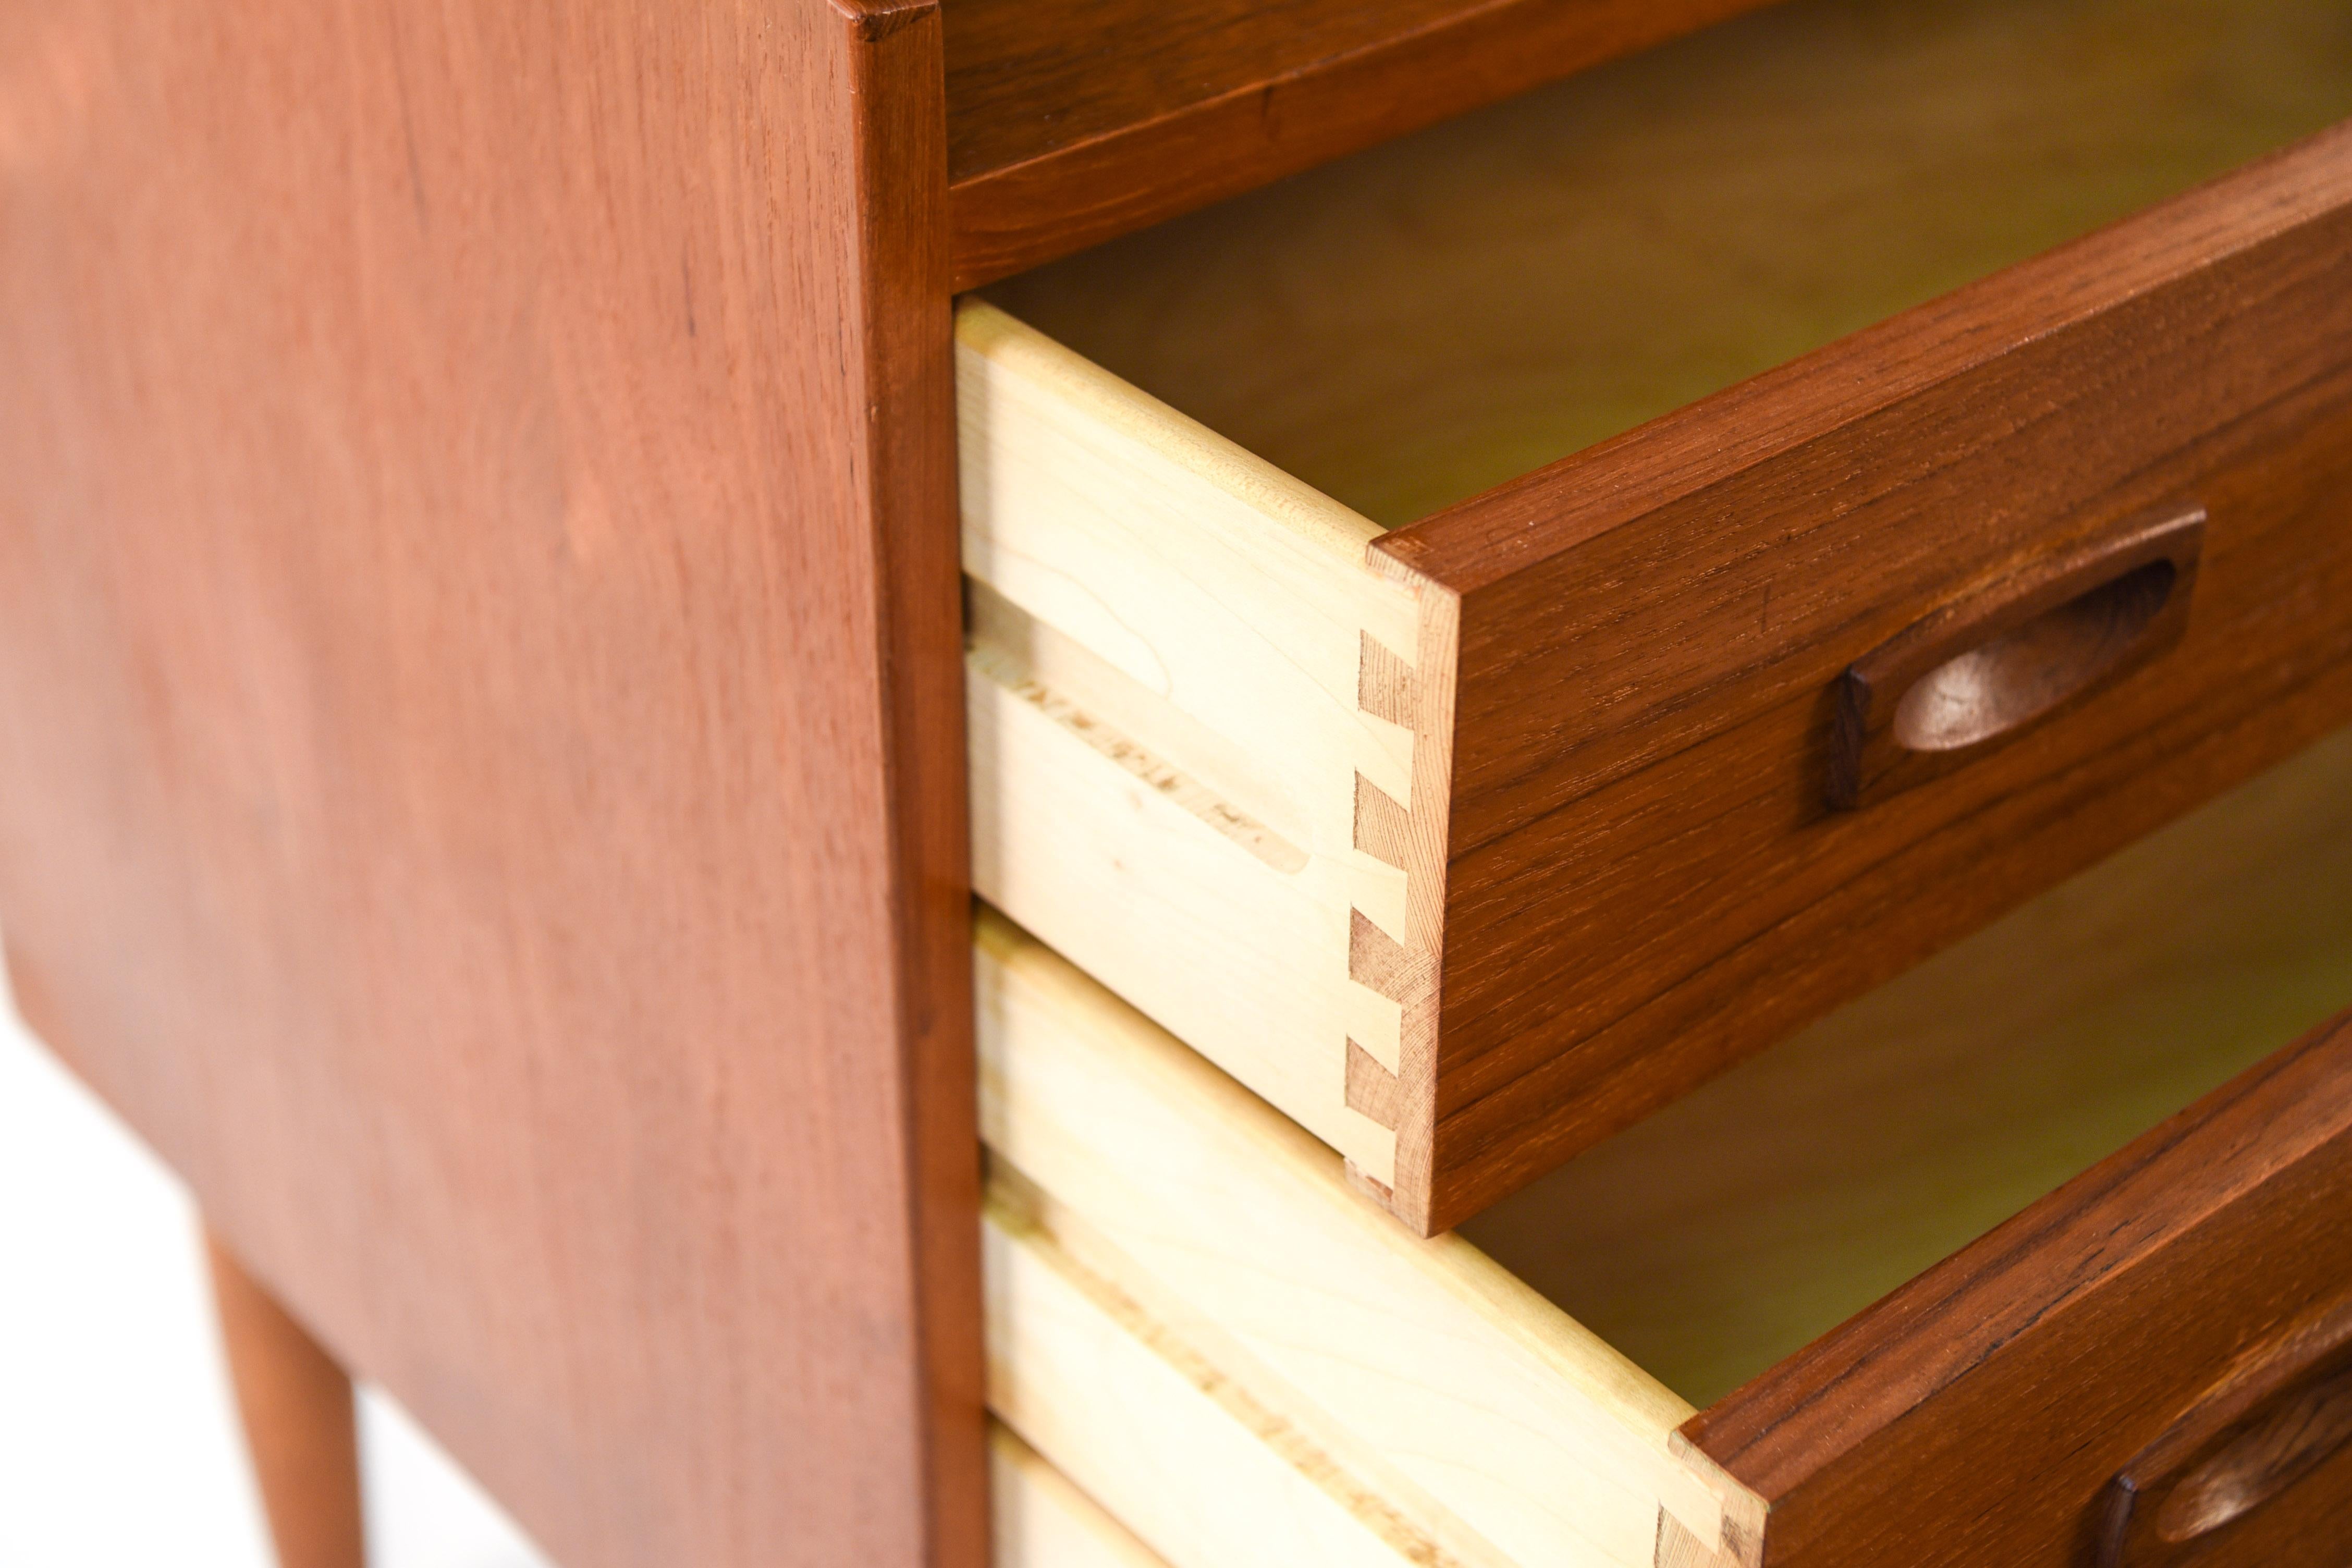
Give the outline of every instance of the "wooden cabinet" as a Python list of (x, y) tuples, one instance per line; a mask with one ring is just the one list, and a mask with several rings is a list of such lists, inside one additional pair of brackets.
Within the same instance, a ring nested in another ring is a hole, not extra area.
[[(14, 989), (42, 1035), (190, 1181), (250, 1310), (248, 1383), (299, 1373), (271, 1467), (341, 1425), (342, 1371), (388, 1386), (571, 1568), (1090, 1564), (2327, 1562), (2341, 1552), (2345, 1247), (2345, 860), (2352, 633), (2352, 30), (2321, 0), (620, 0), (583, 9), (437, 0), (151, 7), (0, 7), (0, 917)], [(973, 890), (988, 1145), (974, 1132)]]

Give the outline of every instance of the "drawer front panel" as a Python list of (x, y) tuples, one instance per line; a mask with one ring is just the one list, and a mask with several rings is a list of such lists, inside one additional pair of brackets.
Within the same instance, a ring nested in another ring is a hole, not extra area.
[(2352, 1422), (2344, 1406), (2352, 1384), (2352, 1015), (2345, 1016), (2184, 1112), (1684, 1426), (1683, 1437), (1768, 1500), (1767, 1563), (2141, 1565), (2343, 1561), (2347, 1536), (2340, 1504), (2352, 1484)]
[[(2340, 130), (1375, 544), (1426, 599), (1454, 595), (1460, 615), (1426, 1224), (1449, 1225), (1753, 1050), (2352, 716), (2352, 129)], [(1918, 622), (2143, 514), (2207, 512), (2189, 612), (2160, 647), (1902, 792), (1835, 811), (1827, 784), (1843, 673)]]

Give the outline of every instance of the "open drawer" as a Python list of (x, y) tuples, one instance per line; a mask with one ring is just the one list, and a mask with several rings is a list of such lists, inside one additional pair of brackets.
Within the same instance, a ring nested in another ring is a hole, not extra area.
[(992, 1403), (1004, 1419), (1176, 1568), (1307, 1564), (1954, 1565), (2341, 1564), (2352, 1545), (2352, 1026), (2319, 1022), (2352, 1001), (2352, 731), (2334, 737), (2023, 907), (1496, 1206), (1458, 1235), (1414, 1239), (1353, 1197), (1336, 1156), (1034, 941), (992, 915), (980, 937), (983, 1121), (992, 1165), (987, 1244)]
[(1769, 11), (1000, 286), (958, 319), (964, 544), (970, 601), (975, 878), (986, 897), (1348, 1157), (1364, 1185), (1417, 1230), (1439, 1231), (2352, 715), (2352, 128), (2267, 153), (2352, 113), (2352, 24), (2335, 4), (1810, 0)]

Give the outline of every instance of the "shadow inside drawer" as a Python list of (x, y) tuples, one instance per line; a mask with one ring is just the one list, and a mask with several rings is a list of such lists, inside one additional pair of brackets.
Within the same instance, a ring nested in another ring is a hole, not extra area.
[(2126, 216), (2352, 114), (2352, 16), (2327, 0), (1793, 0), (992, 286), (988, 296), (1013, 314), (1386, 527), (1400, 526)]
[(2352, 1002), (2352, 731), (2344, 731), (2078, 877), (1489, 1209), (1462, 1234), (1696, 1405), (1706, 1406)]

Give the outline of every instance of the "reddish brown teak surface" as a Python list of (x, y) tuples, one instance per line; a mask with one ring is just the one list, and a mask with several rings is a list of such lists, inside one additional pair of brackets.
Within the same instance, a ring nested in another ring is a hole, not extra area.
[(207, 1259), (220, 1334), (240, 1421), (279, 1568), (364, 1568), (365, 1548), (353, 1387), (349, 1375), (216, 1239), (207, 1237)]
[(945, 0), (955, 287), (969, 289), (1763, 5), (1767, 0), (1208, 0), (1173, 5), (1140, 0)]
[[(2345, 1015), (2222, 1088), (1686, 1424), (1681, 1435), (1768, 1500), (1765, 1564), (2082, 1568), (2110, 1552), (2111, 1484), (2119, 1474), (2158, 1475), (2141, 1461), (2168, 1431), (2194, 1427), (2205, 1409), (2235, 1418), (2285, 1411), (2270, 1427), (2215, 1426), (2303, 1466), (2241, 1496), (2242, 1511), (2172, 1521), (2108, 1564), (2311, 1565), (2343, 1563), (2352, 1467), (2343, 1428), (2294, 1419), (2294, 1395), (2326, 1392), (2338, 1371), (2352, 1264), (2352, 1017)], [(2273, 1400), (2232, 1408), (2231, 1391), (2252, 1382)], [(2206, 1460), (2227, 1457), (2227, 1444), (2193, 1449)]]
[[(2341, 128), (1381, 539), (1373, 548), (1457, 600), (1460, 626), (1433, 1111), (1424, 1226), (1441, 1230), (1776, 1038), (2352, 718), (2352, 126)], [(1840, 687), (1850, 666), (1927, 616), (2145, 514), (2207, 514), (2183, 635), (1948, 771), (1852, 812), (1832, 810), (1826, 789)]]
[(940, 20), (928, 5), (322, 2), (170, 7), (95, 1), (0, 9), (0, 909), (13, 978), (29, 1019), (193, 1183), (212, 1223), (342, 1362), (390, 1386), (567, 1565), (978, 1564), (985, 1550)]

